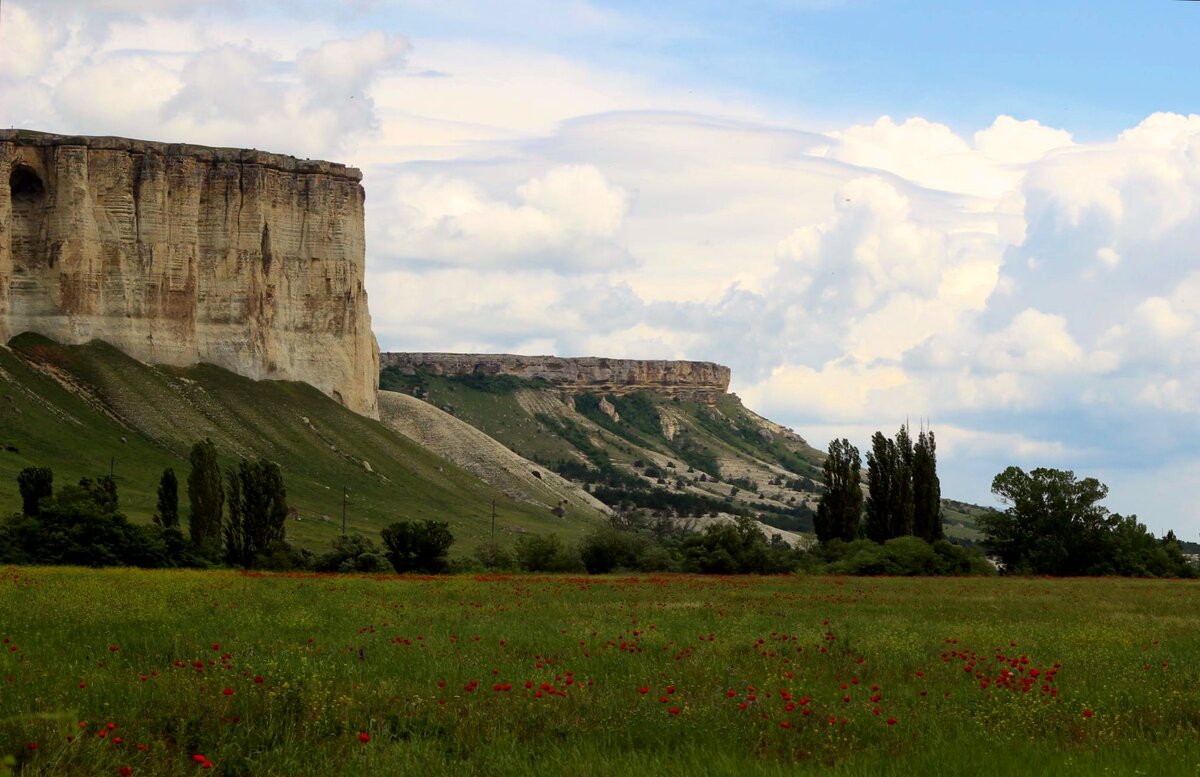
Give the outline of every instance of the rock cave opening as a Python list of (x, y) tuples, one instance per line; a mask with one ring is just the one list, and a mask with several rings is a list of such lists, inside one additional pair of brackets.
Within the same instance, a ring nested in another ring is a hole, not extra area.
[(46, 213), (46, 189), (41, 179), (33, 169), (26, 165), (18, 164), (13, 167), (9, 179), (12, 214), (11, 225), (12, 252), (14, 263), (17, 267), (28, 267), (35, 264), (38, 243), (42, 234)]
[(10, 192), (13, 200), (36, 201), (44, 197), (45, 193), (45, 187), (36, 172), (26, 165), (18, 164), (13, 167), (10, 176)]

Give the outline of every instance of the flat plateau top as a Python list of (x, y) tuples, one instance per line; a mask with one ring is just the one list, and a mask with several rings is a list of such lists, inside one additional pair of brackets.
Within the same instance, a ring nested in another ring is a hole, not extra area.
[(526, 364), (562, 364), (571, 363), (583, 366), (610, 365), (658, 365), (681, 364), (725, 370), (730, 368), (714, 362), (704, 361), (669, 359), (633, 359), (629, 358), (585, 356), (581, 357), (568, 357), (545, 355), (524, 355), (496, 353), (406, 352), (381, 352), (381, 357), (392, 357), (397, 360), (412, 361), (467, 361), (471, 360), (492, 361), (501, 361)]
[(259, 165), (297, 174), (320, 174), (360, 181), (363, 175), (359, 169), (328, 161), (303, 159), (251, 149), (224, 148), (180, 143), (167, 143), (108, 136), (62, 135), (24, 129), (0, 129), (0, 143), (11, 143), (22, 146), (46, 147), (63, 146), (80, 146), (93, 149), (125, 151), (131, 153), (189, 157), (208, 162), (226, 162)]

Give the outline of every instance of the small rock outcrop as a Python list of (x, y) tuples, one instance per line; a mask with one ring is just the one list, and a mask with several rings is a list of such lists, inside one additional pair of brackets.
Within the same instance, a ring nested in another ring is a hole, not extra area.
[(711, 403), (727, 392), (731, 375), (730, 368), (710, 362), (618, 359), (590, 357), (573, 358), (495, 354), (410, 353), (382, 353), (381, 367), (398, 369), (402, 374), (426, 373), (443, 376), (457, 376), (473, 374), (494, 375), (510, 375), (526, 379), (541, 379), (568, 391), (619, 395), (639, 390), (647, 390), (669, 396)]
[(306, 381), (359, 413), (377, 417), (378, 355), (363, 286), (365, 257), (362, 174), (342, 165), (252, 151), (149, 142), (107, 137), (73, 137), (0, 129), (0, 345), (21, 332), (34, 332), (71, 345), (103, 339), (140, 361), (177, 365), (209, 362), (250, 378)]

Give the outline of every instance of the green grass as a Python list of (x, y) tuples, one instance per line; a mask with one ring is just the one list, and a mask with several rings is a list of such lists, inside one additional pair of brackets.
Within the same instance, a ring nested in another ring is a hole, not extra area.
[[(421, 372), (406, 376), (392, 367), (381, 372), (381, 388), (425, 395), (431, 403), (447, 410), (524, 456), (551, 466), (562, 460), (609, 461), (627, 465), (652, 453), (666, 456), (683, 465), (710, 474), (719, 473), (718, 458), (751, 459), (777, 465), (794, 474), (782, 478), (785, 484), (805, 478), (818, 490), (823, 480), (823, 453), (800, 441), (773, 434), (768, 437), (761, 435), (762, 420), (744, 407), (735, 395), (721, 396), (713, 406), (689, 400), (672, 400), (645, 390), (607, 398), (619, 412), (619, 422), (599, 410), (600, 396), (589, 394), (574, 395), (574, 410), (556, 416), (528, 412), (516, 399), (517, 390), (545, 391), (557, 398), (561, 391), (544, 381), (525, 380), (512, 376), (437, 376)], [(988, 508), (944, 499), (945, 533), (953, 539), (977, 542), (983, 537), (974, 520)], [(809, 519), (780, 513), (777, 508), (762, 505), (747, 488), (737, 499), (739, 506), (758, 512), (769, 525), (807, 526)], [(768, 484), (775, 477), (758, 468), (757, 492), (761, 494), (816, 501), (817, 494)], [(680, 422), (674, 438), (668, 441), (662, 432), (659, 409), (667, 409)], [(596, 433), (583, 427), (589, 422), (603, 431)]]
[[(220, 774), (654, 774), (989, 775), (1196, 774), (1200, 758), (1200, 584), (1131, 580), (746, 578), (367, 578), (158, 571), (0, 568), (0, 688), (0, 756), (13, 755), (20, 774), (115, 774), (126, 764), (137, 774), (194, 774), (193, 754), (205, 754)], [(1013, 686), (1038, 671), (1029, 691), (1007, 689), (995, 679), (1011, 671)]]
[[(612, 460), (630, 462), (652, 451), (686, 462), (695, 453), (707, 463), (715, 455), (751, 457), (793, 468), (795, 472), (820, 475), (821, 453), (805, 445), (778, 439), (766, 440), (758, 434), (759, 424), (732, 394), (720, 398), (715, 407), (689, 401), (673, 401), (649, 391), (639, 391), (628, 395), (607, 397), (617, 409), (621, 421), (614, 421), (598, 409), (599, 395), (577, 394), (574, 415), (583, 417), (610, 433), (598, 442)], [(390, 390), (427, 392), (429, 401), (438, 407), (449, 408), (455, 415), (525, 456), (553, 462), (580, 454), (578, 446), (520, 406), (514, 395), (518, 389), (547, 391), (556, 396), (560, 391), (544, 381), (530, 381), (508, 376), (482, 376), (448, 377), (426, 374), (404, 375), (392, 368), (381, 372), (381, 387)], [(657, 408), (664, 405), (683, 418), (683, 426), (675, 442), (664, 438)]]
[(380, 389), (411, 393), (413, 389), (428, 393), (428, 402), (440, 408), (445, 409), (528, 459), (553, 462), (576, 455), (574, 447), (521, 407), (515, 396), (517, 388), (544, 388), (543, 381), (525, 381), (509, 376), (510, 380), (481, 383), (475, 379), (450, 378), (422, 373), (406, 377), (393, 367), (381, 371)]
[[(588, 524), (556, 518), (544, 509), (515, 501), (379, 423), (350, 412), (309, 385), (298, 383), (248, 380), (207, 364), (189, 368), (149, 367), (100, 342), (68, 348), (36, 336), (22, 335), (0, 352), (0, 443), (18, 451), (0, 449), (0, 514), (19, 508), (15, 477), (24, 466), (51, 466), (57, 486), (115, 470), (123, 510), (135, 521), (148, 521), (154, 510), (157, 482), (164, 467), (174, 467), (181, 483), (182, 512), (186, 515), (187, 454), (194, 441), (211, 436), (228, 466), (241, 457), (265, 456), (281, 465), (292, 506), (298, 509), (301, 520), (287, 523), (288, 538), (316, 550), (323, 550), (341, 529), (342, 487), (349, 488), (348, 527), (376, 538), (381, 527), (400, 519), (448, 520), (458, 541), (452, 552), (463, 555), (488, 536), (492, 499), (496, 499), (500, 541), (512, 542), (520, 529), (537, 532), (554, 531), (571, 540), (585, 533)], [(33, 365), (46, 365), (82, 390), (72, 392)]]

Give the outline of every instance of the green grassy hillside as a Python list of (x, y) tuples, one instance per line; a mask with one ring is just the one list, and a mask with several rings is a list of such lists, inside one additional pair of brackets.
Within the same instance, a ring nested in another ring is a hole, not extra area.
[[(621, 487), (651, 493), (657, 489), (676, 494), (690, 494), (723, 512), (744, 512), (773, 527), (804, 533), (811, 532), (811, 514), (820, 495), (824, 454), (796, 434), (748, 410), (735, 395), (722, 395), (714, 405), (672, 399), (646, 391), (623, 395), (567, 394), (549, 382), (504, 375), (438, 376), (423, 372), (409, 375), (394, 367), (381, 372), (381, 389), (415, 395), (469, 423), (517, 453), (575, 480), (595, 485), (599, 472), (607, 471), (630, 477)], [(974, 519), (990, 509), (951, 500), (942, 501), (946, 536), (963, 542), (982, 538)], [(602, 400), (612, 406), (617, 418), (600, 408)]]
[(134, 521), (148, 521), (153, 513), (158, 479), (164, 467), (174, 467), (181, 482), (182, 513), (186, 516), (187, 453), (194, 442), (207, 436), (215, 441), (227, 465), (242, 457), (264, 456), (280, 464), (298, 520), (287, 523), (288, 538), (312, 549), (324, 549), (341, 528), (343, 486), (349, 490), (348, 527), (376, 538), (381, 527), (400, 518), (449, 520), (458, 542), (452, 552), (465, 554), (488, 536), (493, 498), (496, 502), (498, 541), (509, 542), (521, 531), (556, 531), (568, 540), (581, 535), (588, 525), (586, 521), (558, 518), (541, 507), (514, 500), (379, 423), (350, 412), (307, 384), (249, 380), (210, 365), (181, 368), (143, 365), (102, 342), (68, 348), (34, 335), (21, 335), (0, 351), (0, 513), (19, 508), (15, 476), (26, 465), (50, 466), (55, 472), (55, 486), (114, 471), (123, 509)]
[(811, 514), (821, 478), (822, 455), (796, 434), (748, 411), (734, 394), (723, 396), (713, 405), (670, 398), (644, 390), (626, 395), (567, 394), (545, 381), (482, 375), (447, 377), (421, 373), (406, 375), (392, 367), (381, 372), (382, 389), (414, 394), (466, 421), (521, 455), (577, 481), (625, 492), (640, 506), (665, 499), (691, 498), (694, 512), (746, 513), (776, 528), (802, 532), (811, 530)]

